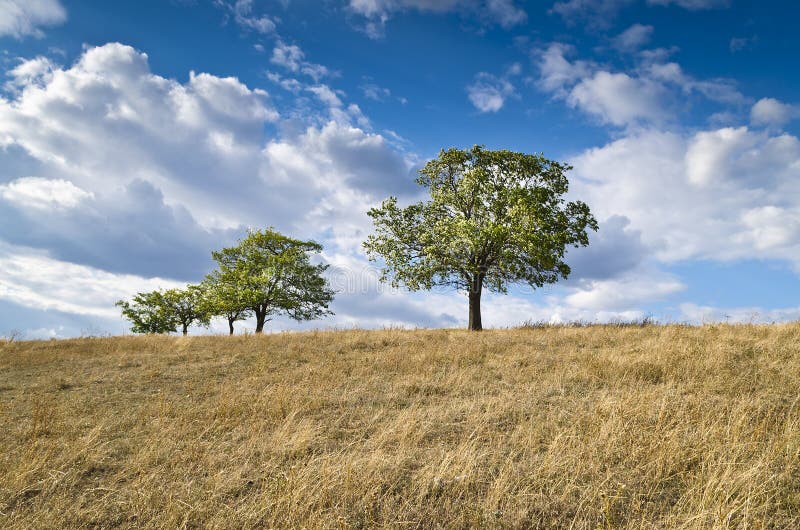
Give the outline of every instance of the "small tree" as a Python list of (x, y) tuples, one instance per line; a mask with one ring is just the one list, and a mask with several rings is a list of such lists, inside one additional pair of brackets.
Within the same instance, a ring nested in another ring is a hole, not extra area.
[(223, 280), (219, 271), (215, 271), (205, 277), (202, 285), (206, 296), (206, 301), (209, 313), (213, 316), (219, 316), (224, 318), (228, 321), (230, 335), (234, 335), (234, 323), (248, 318), (253, 314), (248, 305), (248, 301), (243, 292), (238, 289), (235, 283), (228, 282)]
[(411, 290), (430, 289), (435, 286), (450, 286), (467, 293), (469, 300), (469, 330), (482, 330), (480, 302), (483, 288), (506, 294), (509, 283), (524, 282), (535, 288), (567, 277), (571, 269), (564, 261), (566, 246), (584, 246), (588, 244), (587, 229), (597, 230), (597, 223), (584, 202), (565, 202), (564, 195), (568, 190), (567, 172), (571, 166), (545, 159), (541, 154), (525, 154), (504, 150), (492, 151), (477, 145), (469, 150), (443, 149), (437, 158), (428, 162), (420, 172), (417, 183), (428, 189), (431, 200), (400, 208), (395, 197), (387, 198), (379, 208), (368, 211), (377, 231), (363, 243), (371, 261), (381, 256), (385, 262), (381, 280), (391, 279), (392, 286), (404, 285)]
[(180, 327), (184, 336), (188, 334), (188, 329), (194, 322), (205, 326), (209, 325), (210, 319), (210, 315), (204, 293), (200, 286), (196, 285), (189, 285), (184, 289), (171, 289), (164, 291), (163, 298), (167, 308), (172, 314), (175, 320)]
[(168, 304), (162, 291), (158, 290), (149, 292), (140, 292), (135, 295), (131, 302), (121, 300), (115, 304), (121, 308), (122, 315), (132, 323), (131, 331), (135, 333), (150, 334), (158, 334), (175, 332), (179, 322), (174, 312)]
[(322, 275), (328, 266), (321, 264), (314, 265), (310, 261), (310, 253), (321, 252), (322, 246), (312, 241), (303, 241), (287, 237), (271, 229), (252, 231), (234, 247), (225, 248), (211, 254), (220, 267), (217, 273), (218, 280), (236, 290), (240, 300), (256, 317), (256, 333), (261, 333), (269, 315), (284, 314), (296, 320), (312, 320), (331, 313), (327, 308), (333, 297), (333, 292)]

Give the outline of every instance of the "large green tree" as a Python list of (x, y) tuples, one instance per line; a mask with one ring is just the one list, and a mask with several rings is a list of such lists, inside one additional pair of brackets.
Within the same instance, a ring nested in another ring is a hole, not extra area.
[(420, 170), (417, 183), (428, 190), (430, 200), (400, 207), (396, 197), (390, 197), (368, 212), (375, 225), (375, 233), (365, 241), (364, 247), (370, 259), (383, 258), (385, 265), (381, 277), (396, 286), (403, 285), (411, 290), (430, 289), (435, 286), (450, 286), (467, 293), (469, 301), (469, 330), (482, 330), (480, 302), (483, 289), (506, 293), (509, 284), (520, 282), (539, 287), (568, 276), (571, 270), (564, 260), (567, 247), (588, 245), (588, 230), (597, 230), (597, 224), (587, 205), (581, 201), (567, 202), (565, 198), (569, 184), (566, 174), (572, 167), (545, 158), (540, 154), (528, 154), (502, 150), (495, 151), (476, 146), (468, 150), (452, 149), (444, 150)]
[(256, 317), (256, 333), (261, 333), (265, 323), (271, 315), (284, 314), (296, 320), (309, 320), (332, 314), (328, 307), (334, 295), (323, 275), (328, 265), (311, 263), (311, 254), (321, 252), (322, 248), (317, 242), (297, 240), (283, 235), (271, 229), (252, 231), (234, 247), (225, 248), (211, 254), (218, 265), (217, 280), (234, 288), (242, 302)]
[(120, 300), (115, 304), (121, 308), (122, 315), (131, 322), (131, 331), (135, 333), (150, 334), (158, 334), (175, 332), (179, 323), (174, 312), (166, 301), (163, 291), (158, 290), (147, 292), (139, 292), (130, 301)]

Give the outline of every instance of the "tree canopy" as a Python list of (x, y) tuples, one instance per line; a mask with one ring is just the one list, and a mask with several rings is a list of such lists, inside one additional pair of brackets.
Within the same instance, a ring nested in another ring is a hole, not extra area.
[(234, 334), (234, 323), (249, 318), (252, 314), (247, 297), (237, 286), (236, 282), (222, 276), (219, 270), (216, 270), (206, 276), (202, 283), (208, 310), (211, 315), (225, 318), (228, 323), (230, 336)]
[(570, 188), (566, 174), (572, 167), (547, 159), (541, 154), (528, 154), (503, 150), (488, 150), (479, 145), (468, 150), (452, 149), (444, 150), (420, 170), (417, 183), (429, 191), (430, 199), (401, 208), (396, 197), (390, 197), (367, 213), (374, 221), (375, 231), (363, 244), (370, 259), (383, 258), (382, 280), (414, 290), (448, 286), (466, 292), (469, 297), (469, 329), (482, 330), (480, 303), (483, 288), (506, 294), (509, 284), (521, 282), (537, 288), (568, 276), (571, 270), (564, 260), (567, 247), (588, 245), (588, 230), (597, 230), (597, 223), (586, 204), (579, 201), (567, 202), (564, 196)]
[(290, 238), (270, 229), (252, 231), (235, 246), (213, 252), (212, 256), (219, 266), (213, 280), (235, 293), (237, 302), (232, 305), (242, 304), (240, 308), (252, 311), (256, 318), (256, 333), (261, 333), (269, 315), (284, 314), (296, 320), (309, 320), (332, 314), (328, 307), (334, 295), (323, 275), (328, 265), (311, 263), (311, 254), (321, 252), (322, 248), (318, 243)]
[(122, 308), (122, 315), (130, 321), (132, 325), (131, 330), (135, 333), (156, 334), (176, 332), (179, 326), (183, 335), (187, 335), (189, 327), (194, 323), (208, 326), (211, 315), (208, 310), (203, 291), (199, 285), (189, 285), (184, 289), (170, 289), (136, 293), (131, 302), (120, 300), (115, 304)]
[(151, 334), (158, 334), (176, 332), (179, 321), (167, 303), (163, 291), (152, 291), (150, 292), (139, 292), (129, 301), (121, 300), (115, 304), (121, 308), (122, 315), (131, 322), (131, 329), (134, 333)]

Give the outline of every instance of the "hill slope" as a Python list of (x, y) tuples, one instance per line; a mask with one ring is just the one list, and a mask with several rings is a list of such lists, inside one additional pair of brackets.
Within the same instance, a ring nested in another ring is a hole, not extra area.
[(349, 331), (238, 337), (130, 337), (18, 343), (3, 347), (0, 361), (0, 527), (288, 527), (503, 527), (507, 528), (686, 527), (799, 527), (800, 519), (800, 325), (613, 328), (609, 327), (500, 330), (471, 334), (461, 331)]

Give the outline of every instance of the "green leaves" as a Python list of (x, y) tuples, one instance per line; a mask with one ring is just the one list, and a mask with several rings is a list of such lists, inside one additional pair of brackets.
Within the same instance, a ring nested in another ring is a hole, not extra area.
[(122, 315), (132, 323), (131, 331), (135, 333), (150, 334), (156, 334), (167, 333), (176, 331), (179, 321), (166, 302), (163, 291), (139, 292), (133, 298), (131, 302), (120, 300), (115, 304), (122, 309)]
[(138, 293), (131, 302), (120, 300), (116, 305), (122, 308), (122, 315), (131, 321), (133, 333), (174, 333), (180, 326), (184, 334), (193, 323), (208, 326), (212, 317), (221, 316), (227, 319), (232, 335), (234, 322), (256, 315), (256, 332), (261, 332), (268, 315), (285, 314), (297, 320), (309, 320), (332, 314), (328, 309), (334, 294), (322, 275), (329, 266), (311, 263), (310, 253), (318, 253), (323, 249), (317, 242), (292, 239), (270, 229), (249, 232), (247, 236), (235, 246), (211, 253), (219, 268), (212, 272), (198, 285), (190, 285), (185, 289), (175, 289)]
[(367, 238), (363, 245), (371, 261), (381, 257), (386, 265), (382, 271), (382, 279), (415, 290), (444, 285), (475, 293), (484, 287), (504, 293), (510, 283), (521, 282), (537, 287), (568, 277), (570, 270), (564, 259), (566, 247), (588, 245), (588, 230), (597, 230), (597, 223), (587, 205), (581, 202), (566, 202), (563, 197), (568, 191), (567, 171), (572, 167), (545, 158), (540, 154), (526, 154), (504, 150), (492, 151), (477, 145), (470, 150), (446, 149), (420, 169), (417, 183), (428, 189), (430, 200), (400, 208), (393, 196), (368, 212), (374, 223), (375, 233)]
[(256, 333), (261, 331), (268, 315), (285, 314), (296, 320), (309, 320), (332, 314), (328, 309), (334, 294), (322, 275), (327, 269), (327, 265), (311, 263), (310, 254), (321, 252), (322, 248), (318, 243), (290, 238), (270, 229), (252, 231), (234, 247), (225, 248), (211, 254), (218, 264), (218, 270), (206, 277), (206, 284), (210, 285), (218, 311), (227, 316), (252, 312), (257, 318)]
[(211, 315), (208, 311), (204, 293), (200, 286), (190, 285), (185, 289), (171, 289), (137, 293), (131, 302), (119, 300), (116, 305), (122, 308), (122, 315), (133, 323), (131, 329), (134, 333), (157, 334), (175, 332), (180, 325), (183, 335), (187, 333), (188, 327), (195, 323), (208, 326)]

